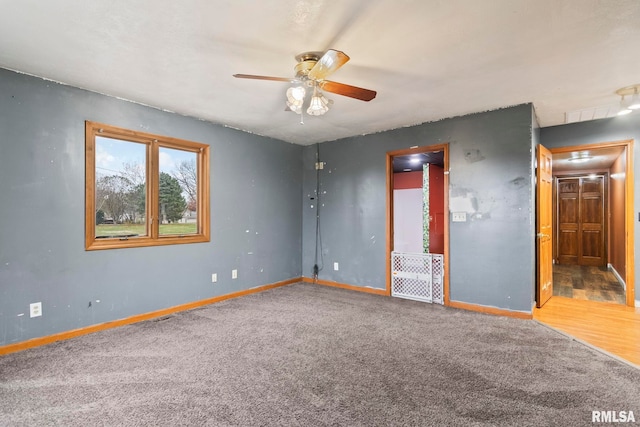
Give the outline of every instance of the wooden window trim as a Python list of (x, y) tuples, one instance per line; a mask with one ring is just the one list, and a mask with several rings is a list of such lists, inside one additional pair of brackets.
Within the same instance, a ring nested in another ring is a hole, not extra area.
[[(95, 250), (168, 245), (206, 242), (210, 242), (210, 231), (209, 146), (205, 144), (130, 130), (86, 120), (85, 128), (85, 250)], [(96, 175), (96, 136), (99, 136), (146, 144), (146, 181), (148, 189), (146, 196), (147, 209), (146, 218), (146, 236), (132, 238), (96, 239), (96, 215), (95, 211)], [(160, 147), (189, 151), (198, 154), (196, 163), (198, 180), (197, 215), (198, 230), (197, 234), (179, 235), (159, 235), (158, 188), (159, 166), (158, 161)]]

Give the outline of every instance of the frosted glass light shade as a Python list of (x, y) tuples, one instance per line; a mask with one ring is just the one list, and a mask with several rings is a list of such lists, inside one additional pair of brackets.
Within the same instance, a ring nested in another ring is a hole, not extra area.
[(307, 114), (317, 116), (325, 114), (329, 110), (327, 101), (323, 96), (314, 95), (311, 99), (310, 105), (307, 110)]
[(286, 105), (287, 105), (289, 109), (297, 114), (301, 114), (302, 112), (302, 101), (296, 103), (292, 103), (288, 101), (287, 101)]
[(301, 86), (295, 86), (287, 89), (286, 95), (289, 102), (294, 103), (301, 101), (303, 101), (305, 96), (306, 92), (305, 88)]

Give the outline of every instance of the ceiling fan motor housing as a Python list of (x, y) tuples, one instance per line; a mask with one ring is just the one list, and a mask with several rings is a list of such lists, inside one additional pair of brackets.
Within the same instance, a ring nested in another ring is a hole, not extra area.
[(310, 52), (305, 52), (298, 55), (297, 54), (295, 58), (298, 62), (294, 68), (296, 73), (296, 77), (301, 78), (306, 78), (311, 70), (316, 64), (320, 58), (323, 54), (323, 52), (318, 52), (312, 51)]

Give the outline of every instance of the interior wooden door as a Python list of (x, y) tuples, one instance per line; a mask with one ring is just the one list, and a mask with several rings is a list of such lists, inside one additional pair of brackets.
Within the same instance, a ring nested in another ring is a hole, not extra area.
[(580, 199), (580, 228), (581, 232), (579, 265), (583, 265), (604, 266), (606, 262), (605, 255), (605, 243), (604, 212), (605, 208), (604, 199), (604, 176), (591, 177), (581, 178)]
[(604, 176), (584, 176), (582, 177), (568, 177), (558, 178), (558, 187), (557, 191), (558, 203), (558, 237), (557, 254), (559, 264), (566, 264), (602, 266), (606, 264), (605, 251), (605, 217)]
[(557, 187), (558, 209), (558, 233), (557, 258), (559, 264), (578, 264), (579, 252), (578, 248), (579, 244), (579, 211), (580, 207), (579, 196), (579, 178), (559, 178)]
[(536, 240), (537, 264), (536, 303), (538, 308), (542, 307), (553, 295), (552, 262), (553, 255), (552, 236), (552, 227), (553, 223), (552, 214), (552, 184), (553, 180), (552, 171), (552, 153), (542, 145), (538, 145), (537, 149), (536, 198), (536, 230), (537, 236)]

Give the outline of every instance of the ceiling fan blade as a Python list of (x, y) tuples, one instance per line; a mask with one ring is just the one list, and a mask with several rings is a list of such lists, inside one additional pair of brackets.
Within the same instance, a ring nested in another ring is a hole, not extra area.
[(267, 76), (254, 75), (244, 74), (235, 74), (232, 76), (237, 78), (252, 79), (263, 80), (276, 81), (289, 82), (293, 83), (298, 82), (298, 80), (294, 78), (277, 77)]
[(323, 90), (333, 93), (357, 99), (364, 101), (369, 101), (375, 98), (378, 92), (371, 90), (362, 88), (341, 83), (330, 81), (325, 81), (319, 82), (319, 87)]
[(351, 58), (343, 52), (331, 49), (330, 49), (319, 59), (315, 65), (309, 72), (308, 77), (313, 80), (322, 80), (334, 72), (347, 62)]

